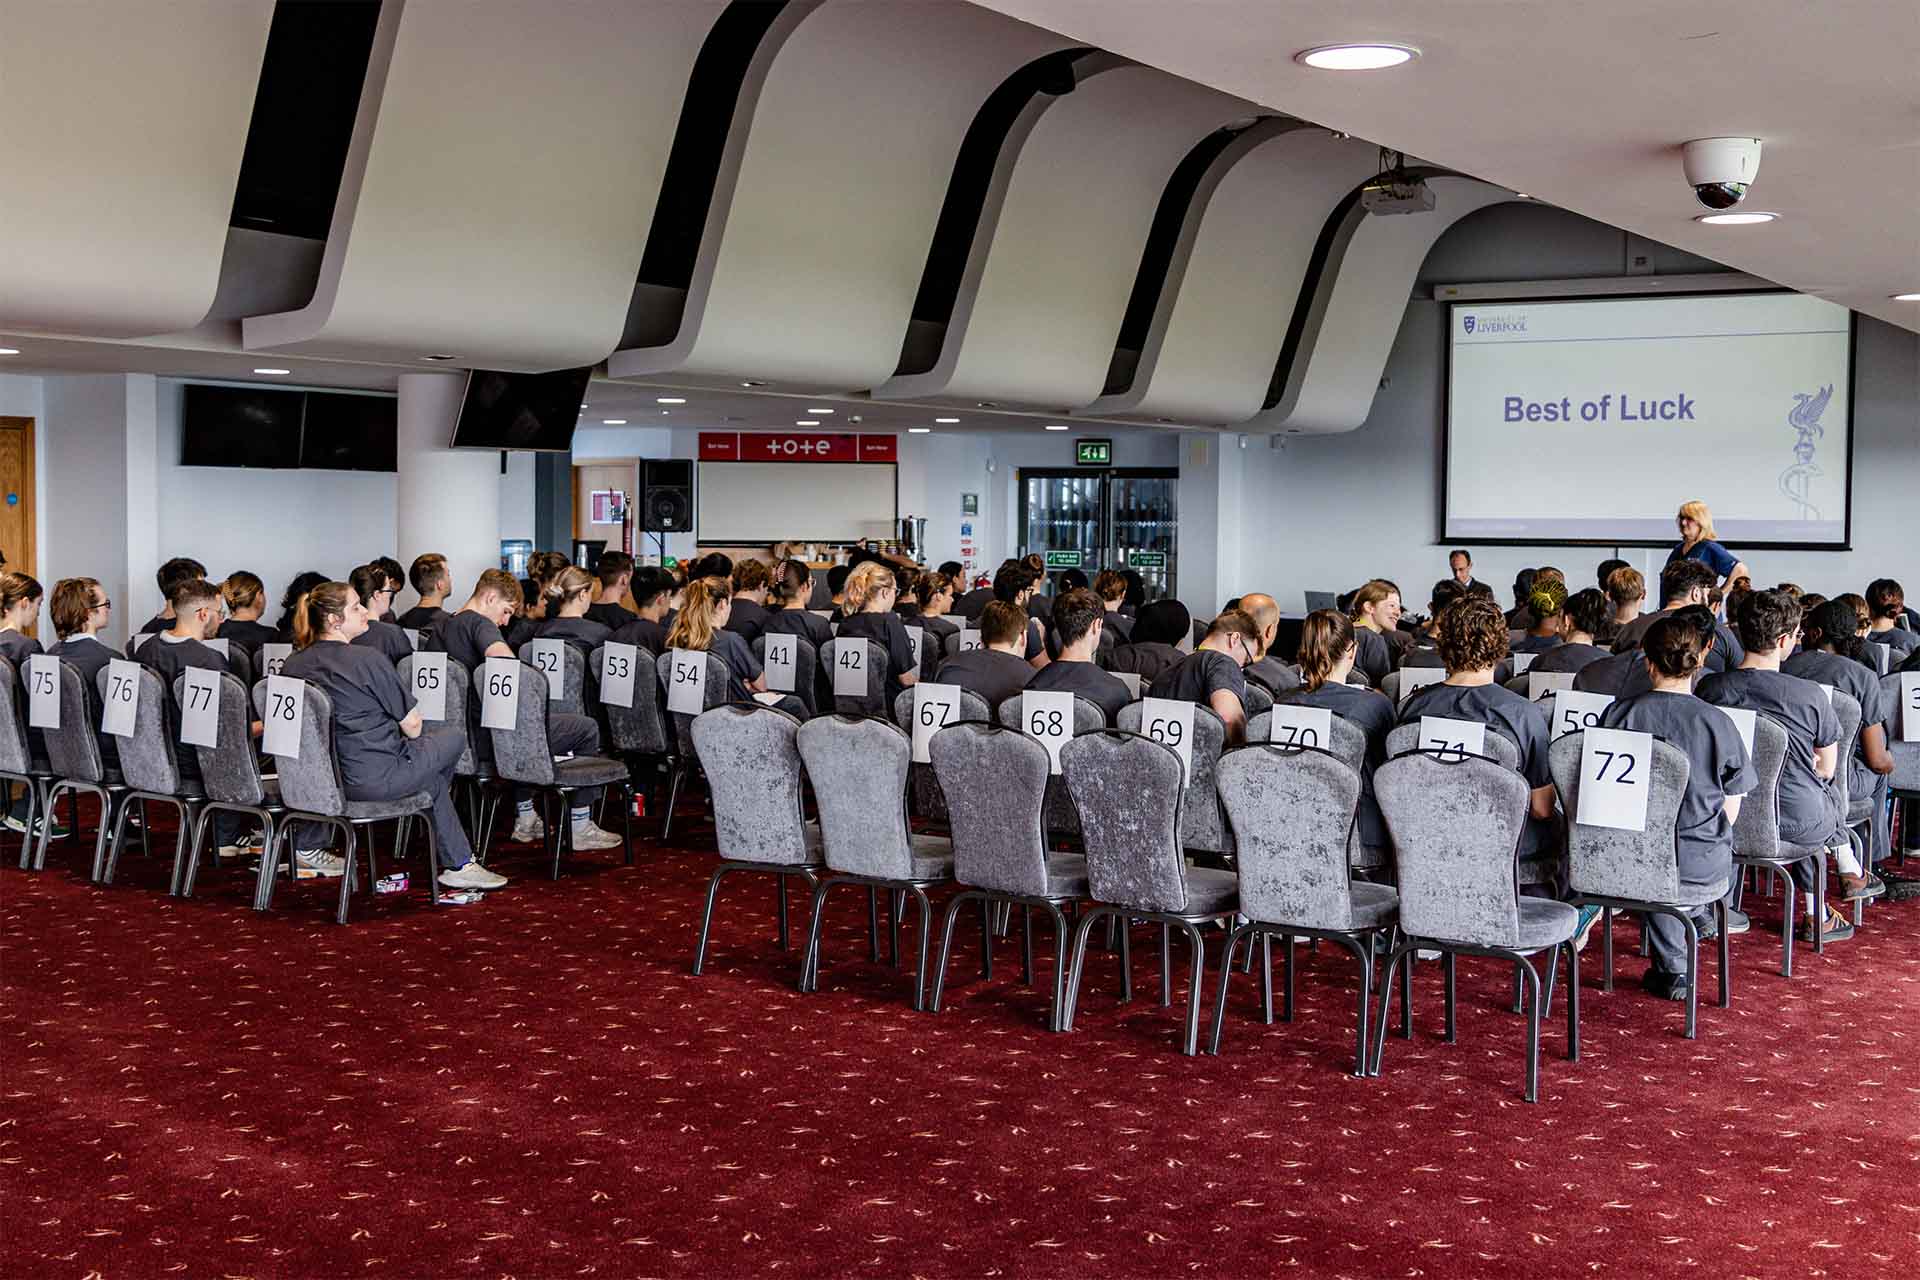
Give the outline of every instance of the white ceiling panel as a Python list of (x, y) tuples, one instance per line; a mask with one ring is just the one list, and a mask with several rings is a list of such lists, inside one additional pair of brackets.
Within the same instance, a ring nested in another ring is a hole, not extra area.
[(0, 0), (0, 198), (0, 327), (119, 339), (188, 328), (198, 323), (213, 301), (273, 6), (271, 0), (70, 0)]
[(347, 359), (408, 360), (443, 352), (464, 365), (512, 370), (542, 370), (595, 364), (617, 346), (694, 59), (723, 6), (716, 0), (572, 0), (556, 5), (515, 0), (387, 0), (316, 294), (301, 310), (247, 318), (242, 329), (249, 349)]
[(847, 0), (825, 4), (801, 20), (772, 58), (748, 120), (736, 120), (731, 200), (716, 199), (677, 336), (664, 345), (615, 352), (608, 372), (618, 378), (676, 374), (729, 379), (745, 376), (824, 388), (868, 388), (893, 373), (959, 146), (980, 105), (1002, 81), (1028, 61), (1069, 46), (1069, 41), (958, 0)]

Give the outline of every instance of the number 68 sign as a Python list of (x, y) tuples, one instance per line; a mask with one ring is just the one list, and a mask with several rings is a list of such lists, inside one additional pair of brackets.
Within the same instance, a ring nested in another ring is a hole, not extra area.
[(1653, 738), (1649, 733), (1591, 727), (1584, 732), (1576, 821), (1580, 825), (1644, 832), (1646, 828), (1650, 776), (1652, 768)]

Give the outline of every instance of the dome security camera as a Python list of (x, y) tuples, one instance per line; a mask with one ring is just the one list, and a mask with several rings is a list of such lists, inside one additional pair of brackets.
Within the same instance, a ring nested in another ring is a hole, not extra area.
[(1683, 167), (1686, 180), (1700, 204), (1710, 210), (1721, 211), (1732, 208), (1744, 199), (1757, 171), (1762, 151), (1762, 139), (1746, 137), (1719, 137), (1693, 140), (1683, 143)]

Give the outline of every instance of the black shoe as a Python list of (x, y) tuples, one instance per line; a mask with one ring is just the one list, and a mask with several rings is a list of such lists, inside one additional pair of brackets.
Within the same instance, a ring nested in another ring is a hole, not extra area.
[(1642, 976), (1641, 985), (1647, 993), (1661, 999), (1678, 1002), (1685, 1001), (1689, 995), (1685, 975), (1666, 973), (1651, 967)]

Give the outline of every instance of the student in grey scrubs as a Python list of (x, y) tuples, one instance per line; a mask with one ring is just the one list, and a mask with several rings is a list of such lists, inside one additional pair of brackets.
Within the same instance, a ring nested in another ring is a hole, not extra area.
[[(1301, 677), (1294, 668), (1280, 661), (1271, 650), (1277, 638), (1280, 615), (1278, 603), (1269, 594), (1251, 593), (1241, 598), (1239, 608), (1253, 620), (1258, 631), (1259, 645), (1255, 659), (1247, 664), (1244, 674), (1248, 680), (1258, 683), (1270, 693), (1276, 694), (1299, 686)], [(1410, 647), (1413, 636), (1397, 632), (1406, 636)]]
[(388, 662), (396, 665), (414, 652), (411, 643), (403, 630), (396, 624), (380, 620), (390, 611), (393, 589), (382, 567), (376, 562), (353, 569), (348, 582), (357, 595), (367, 614), (365, 627), (358, 630), (349, 643), (380, 653)]
[(535, 628), (534, 639), (563, 639), (590, 658), (592, 650), (609, 639), (613, 633), (607, 626), (589, 616), (596, 584), (594, 577), (578, 566), (568, 566), (553, 578), (547, 586), (548, 616)]
[(839, 626), (838, 637), (843, 640), (865, 639), (878, 643), (887, 654), (886, 705), (890, 708), (901, 691), (917, 682), (918, 670), (903, 619), (894, 610), (898, 589), (895, 572), (889, 564), (871, 560), (857, 567), (848, 578), (842, 593), (846, 616)]
[(1565, 583), (1557, 579), (1538, 576), (1525, 604), (1528, 621), (1527, 633), (1517, 642), (1511, 645), (1512, 653), (1546, 654), (1561, 644), (1562, 619), (1567, 599)]
[(1890, 666), (1899, 666), (1920, 649), (1920, 634), (1903, 628), (1898, 625), (1906, 614), (1904, 591), (1899, 582), (1889, 578), (1877, 579), (1869, 585), (1865, 597), (1870, 613), (1869, 630), (1866, 638), (1869, 642), (1886, 645), (1892, 650)]
[[(1655, 620), (1690, 605), (1708, 605), (1714, 586), (1712, 571), (1696, 560), (1680, 559), (1672, 562), (1663, 570), (1660, 581), (1663, 607), (1658, 613), (1640, 615), (1634, 622), (1620, 629), (1613, 645), (1615, 654), (1638, 647), (1642, 636)], [(1708, 670), (1718, 672), (1738, 667), (1744, 656), (1740, 641), (1728, 627), (1716, 625), (1715, 644), (1707, 662)]]
[(1560, 621), (1560, 643), (1547, 649), (1536, 658), (1529, 671), (1566, 673), (1577, 672), (1589, 664), (1608, 657), (1608, 651), (1598, 646), (1596, 636), (1605, 623), (1610, 609), (1609, 601), (1603, 592), (1595, 588), (1586, 588), (1565, 600)]
[(1104, 629), (1105, 607), (1099, 597), (1089, 589), (1077, 588), (1065, 591), (1055, 598), (1050, 620), (1052, 631), (1062, 644), (1059, 656), (1054, 662), (1034, 673), (1025, 686), (1026, 690), (1068, 692), (1093, 702), (1101, 708), (1109, 726), (1117, 724), (1119, 713), (1132, 699), (1125, 683), (1100, 668), (1092, 661)]
[[(1637, 646), (1587, 664), (1576, 673), (1573, 687), (1576, 691), (1604, 693), (1616, 697), (1632, 697), (1650, 690), (1652, 685), (1641, 649)], [(1695, 685), (1709, 672), (1705, 664), (1712, 656), (1716, 642), (1716, 620), (1704, 605), (1690, 605), (1665, 615), (1689, 627), (1697, 637), (1702, 651), (1702, 665), (1693, 672), (1691, 678)]]
[(284, 664), (283, 674), (313, 683), (328, 694), (333, 710), (333, 747), (349, 799), (387, 801), (426, 791), (434, 800), (429, 816), (441, 865), (439, 883), (455, 889), (498, 889), (508, 881), (478, 863), (449, 794), (454, 768), (465, 747), (465, 737), (456, 726), (426, 725), (399, 678), (396, 667), (376, 648), (353, 644), (372, 618), (356, 587), (341, 583), (324, 583), (303, 597), (294, 616), (295, 651)]
[[(1856, 801), (1875, 792), (1881, 777), (1893, 773), (1895, 763), (1888, 746), (1896, 727), (1897, 698), (1883, 690), (1865, 640), (1861, 639), (1857, 613), (1843, 600), (1820, 604), (1804, 618), (1801, 650), (1780, 664), (1784, 673), (1838, 689), (1861, 703), (1862, 719), (1856, 747), (1847, 760), (1849, 799)], [(1885, 842), (1891, 828), (1885, 822), (1873, 823), (1876, 845), (1871, 856), (1876, 861), (1886, 856)]]
[(1352, 622), (1336, 609), (1311, 612), (1303, 624), (1298, 652), (1302, 682), (1300, 687), (1275, 695), (1276, 703), (1322, 708), (1355, 725), (1366, 737), (1366, 753), (1361, 775), (1362, 788), (1357, 815), (1361, 844), (1381, 853), (1384, 865), (1391, 865), (1391, 842), (1372, 790), (1373, 771), (1386, 759), (1386, 739), (1394, 725), (1394, 707), (1384, 694), (1345, 683), (1358, 651)]
[[(1799, 604), (1783, 591), (1764, 590), (1751, 593), (1742, 604), (1738, 623), (1747, 655), (1739, 668), (1704, 678), (1697, 689), (1700, 697), (1714, 705), (1750, 709), (1775, 721), (1787, 732), (1788, 744), (1779, 781), (1779, 828), (1782, 839), (1796, 845), (1825, 847), (1839, 868), (1842, 899), (1874, 897), (1885, 890), (1876, 878), (1863, 873), (1845, 834), (1840, 792), (1830, 784), (1840, 762), (1839, 725), (1829, 699), (1813, 682), (1781, 672), (1780, 666), (1801, 636)], [(1806, 892), (1808, 939), (1814, 935), (1813, 875), (1802, 862), (1792, 869), (1797, 885)], [(1830, 907), (1821, 931), (1828, 942), (1852, 937), (1852, 927), (1840, 912)]]
[[(1730, 718), (1692, 694), (1692, 681), (1701, 664), (1701, 635), (1695, 628), (1673, 617), (1657, 621), (1643, 637), (1644, 662), (1649, 670), (1650, 691), (1613, 702), (1601, 715), (1600, 727), (1649, 733), (1685, 754), (1689, 764), (1688, 782), (1678, 812), (1675, 833), (1678, 876), (1683, 883), (1712, 885), (1732, 881), (1733, 830), (1742, 797), (1758, 784), (1747, 750)], [(1686, 1000), (1684, 930), (1670, 915), (1645, 914), (1653, 963), (1643, 977), (1644, 988), (1668, 1000)], [(1743, 932), (1750, 926), (1744, 915), (1729, 910), (1729, 933)], [(1695, 915), (1703, 937), (1711, 936), (1711, 914), (1703, 911)]]

